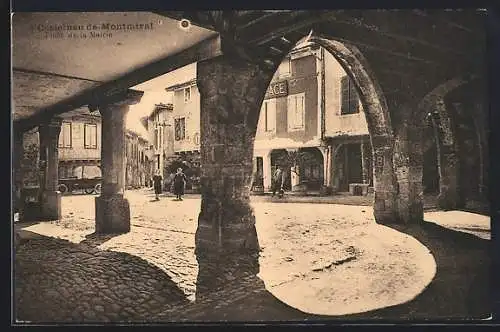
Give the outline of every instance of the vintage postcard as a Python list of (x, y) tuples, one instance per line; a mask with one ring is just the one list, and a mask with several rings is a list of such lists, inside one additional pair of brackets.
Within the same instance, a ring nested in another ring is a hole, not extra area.
[(100, 12), (12, 12), (12, 208), (13, 254), (12, 321), (13, 325), (208, 322), (405, 322), (489, 320), (492, 312), (490, 273), (489, 136), (485, 9), (362, 10), (243, 10)]

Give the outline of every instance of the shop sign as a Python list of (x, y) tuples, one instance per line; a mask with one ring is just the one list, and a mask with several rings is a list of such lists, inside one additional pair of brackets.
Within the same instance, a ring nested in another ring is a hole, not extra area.
[(284, 80), (282, 81), (278, 81), (270, 84), (265, 96), (265, 99), (275, 98), (285, 96), (289, 95), (288, 94), (288, 81)]

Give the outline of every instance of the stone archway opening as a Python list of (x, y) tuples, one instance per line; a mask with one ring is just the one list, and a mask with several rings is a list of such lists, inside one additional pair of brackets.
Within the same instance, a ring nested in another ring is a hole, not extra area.
[[(424, 97), (419, 106), (422, 116), (421, 122), (427, 124), (422, 128), (424, 138), (422, 155), (424, 164), (422, 182), (424, 189), (424, 194), (429, 194), (429, 180), (438, 180), (437, 187), (434, 191), (437, 195), (438, 208), (449, 210), (465, 208), (467, 200), (473, 201), (477, 199), (480, 186), (480, 179), (484, 169), (482, 148), (486, 146), (485, 132), (486, 124), (484, 113), (480, 106), (482, 101), (476, 98), (482, 94), (477, 93), (478, 77), (459, 77), (447, 81), (435, 88)], [(468, 90), (473, 90), (474, 94), (467, 94)], [(434, 173), (437, 166), (437, 175)]]
[[(335, 205), (317, 204), (311, 211), (311, 206), (301, 205), (297, 209), (283, 208), (284, 215), (278, 215), (273, 211), (262, 211), (256, 208), (255, 213), (260, 245), (268, 249), (260, 256), (259, 275), (270, 292), (286, 304), (309, 313), (335, 315), (367, 311), (405, 302), (421, 292), (434, 276), (435, 270), (434, 260), (425, 247), (418, 242), (388, 228), (380, 226), (373, 222), (373, 218), (362, 215), (365, 211), (356, 206)], [(374, 86), (372, 78), (351, 50), (342, 44), (323, 39), (320, 44), (328, 51), (334, 52), (343, 64), (344, 69), (356, 84), (361, 96), (368, 124), (373, 154), (378, 158), (378, 163), (373, 162), (374, 183), (376, 187), (375, 216), (379, 223), (393, 223), (399, 221), (395, 199), (397, 194), (392, 163), (393, 141), (391, 123), (382, 92)], [(305, 153), (316, 157), (315, 164), (323, 158), (324, 164), (336, 165), (327, 156), (344, 153), (354, 166), (346, 182), (346, 192), (349, 182), (363, 183), (366, 176), (362, 166), (363, 144), (369, 145), (359, 137), (351, 142), (345, 142), (324, 152), (315, 147), (281, 149), (280, 153), (283, 157)], [(380, 251), (392, 251), (392, 240), (396, 249), (403, 242), (411, 248), (407, 253), (426, 267), (406, 263), (395, 264), (392, 256), (375, 254)], [(380, 270), (375, 271), (374, 266), (384, 266), (386, 257), (390, 257), (392, 269), (411, 269), (416, 277), (395, 281)], [(403, 294), (389, 285), (399, 283), (406, 283), (411, 290)], [(278, 236), (287, 240), (281, 248), (274, 248)], [(368, 274), (373, 282), (364, 283), (361, 279)], [(298, 252), (304, 250), (307, 254), (294, 256), (292, 248)], [(306, 174), (303, 164), (298, 173), (303, 178)], [(376, 234), (378, 239), (387, 237), (388, 241), (380, 241), (370, 237)], [(300, 295), (290, 290), (300, 286)], [(296, 180), (292, 180), (292, 188), (297, 188)], [(388, 290), (391, 296), (380, 295)], [(374, 292), (379, 300), (373, 301)], [(271, 165), (275, 158), (271, 152)], [(335, 273), (328, 270), (335, 266)], [(338, 285), (346, 285), (342, 291)], [(318, 257), (311, 257), (314, 252)], [(279, 253), (272, 251), (278, 249)]]
[(377, 222), (383, 224), (390, 224), (399, 221), (397, 201), (397, 185), (394, 171), (393, 158), (394, 147), (393, 130), (386, 100), (382, 90), (363, 55), (355, 46), (322, 37), (312, 37), (309, 41), (319, 44), (336, 59), (353, 82), (361, 102), (366, 119), (372, 151), (372, 169), (374, 193), (374, 215)]
[(300, 159), (300, 165), (298, 171), (299, 181), (299, 185), (303, 187), (306, 191), (319, 191), (324, 183), (324, 171), (323, 173), (324, 164), (323, 155), (319, 149), (315, 147), (308, 147), (299, 149)]

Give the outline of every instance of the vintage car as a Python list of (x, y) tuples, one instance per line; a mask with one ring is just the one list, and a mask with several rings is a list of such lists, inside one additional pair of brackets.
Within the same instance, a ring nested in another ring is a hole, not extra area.
[(60, 178), (59, 181), (58, 190), (63, 194), (67, 193), (71, 193), (75, 191), (82, 190), (86, 193), (89, 194), (93, 193), (100, 194), (101, 190), (102, 173), (100, 167), (95, 165), (85, 165), (83, 166), (78, 166), (73, 169), (73, 176), (66, 178)]

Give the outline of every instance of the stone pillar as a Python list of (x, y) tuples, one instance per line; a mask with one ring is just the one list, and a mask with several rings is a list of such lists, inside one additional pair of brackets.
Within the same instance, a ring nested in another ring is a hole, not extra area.
[(40, 165), (43, 176), (42, 184), (40, 183), (41, 189), (40, 206), (41, 210), (41, 214), (40, 218), (44, 220), (57, 220), (61, 218), (61, 193), (57, 190), (58, 184), (58, 144), (62, 121), (58, 118), (53, 118), (50, 122), (39, 125), (40, 153)]
[(408, 106), (400, 109), (402, 120), (396, 128), (394, 155), (394, 164), (398, 187), (397, 206), (399, 223), (419, 223), (423, 221), (423, 186), (422, 182), (423, 170), (423, 146), (422, 141), (423, 125), (423, 119), (419, 124), (416, 110)]
[(439, 188), (438, 203), (440, 208), (446, 210), (452, 210), (460, 207), (459, 178), (459, 164), (457, 155), (453, 146), (445, 145), (439, 146), (439, 156), (438, 154), (439, 162)]
[(23, 140), (24, 134), (21, 130), (17, 130), (17, 128), (13, 128), (13, 140), (12, 163), (12, 177), (13, 181), (12, 192), (12, 204), (14, 211), (20, 212), (22, 208), (21, 192), (23, 186), (23, 182), (22, 161), (24, 154)]
[(378, 224), (389, 224), (397, 222), (399, 217), (398, 215), (397, 196), (398, 191), (396, 178), (393, 165), (394, 147), (393, 137), (387, 134), (383, 135), (371, 135), (373, 150), (373, 175), (374, 197), (374, 216)]
[(197, 63), (197, 83), (200, 93), (201, 119), (201, 144), (200, 148), (202, 164), (201, 189), (202, 200), (195, 239), (196, 245), (196, 252), (199, 268), (196, 298), (201, 298), (209, 291), (237, 278), (241, 279), (245, 275), (256, 275), (259, 271), (258, 257), (260, 249), (255, 226), (255, 217), (250, 202), (250, 189), (252, 170), (253, 144), (258, 122), (260, 107), (273, 72), (264, 70), (258, 66), (241, 61), (236, 57), (219, 56), (215, 58)]
[[(296, 164), (295, 165), (291, 165), (290, 173), (291, 179), (291, 190), (294, 191), (300, 191), (303, 189), (300, 185), (300, 166)], [(296, 154), (300, 153), (300, 149), (286, 149), (288, 153), (292, 153)], [(301, 158), (298, 155), (297, 158)]]
[(271, 166), (271, 162), (270, 151), (269, 151), (263, 154), (263, 174), (264, 190), (267, 191), (271, 190), (272, 177)]
[(102, 121), (101, 126), (101, 160), (102, 180), (101, 195), (95, 198), (96, 224), (95, 233), (124, 233), (130, 231), (130, 208), (128, 200), (124, 198), (125, 182), (125, 148), (126, 144), (125, 135), (125, 118), (130, 106), (140, 101), (143, 92), (128, 90), (126, 96), (122, 96), (119, 100), (115, 101), (101, 102), (99, 106)]
[(363, 184), (368, 184), (369, 182), (369, 168), (368, 170), (369, 165), (369, 161), (368, 159), (369, 157), (366, 150), (366, 143), (362, 142), (360, 145), (361, 156), (362, 170), (362, 180)]
[(329, 174), (328, 177), (328, 181), (327, 186), (331, 187), (332, 188), (332, 192), (335, 192), (336, 188), (335, 187), (335, 173), (334, 169), (335, 165), (335, 158), (336, 154), (338, 151), (338, 145), (331, 144), (328, 148), (329, 151), (328, 156), (328, 170), (327, 170)]
[(372, 185), (373, 183), (373, 166), (372, 147), (370, 141), (368, 141), (363, 143), (363, 154), (365, 165), (366, 178), (367, 184)]

